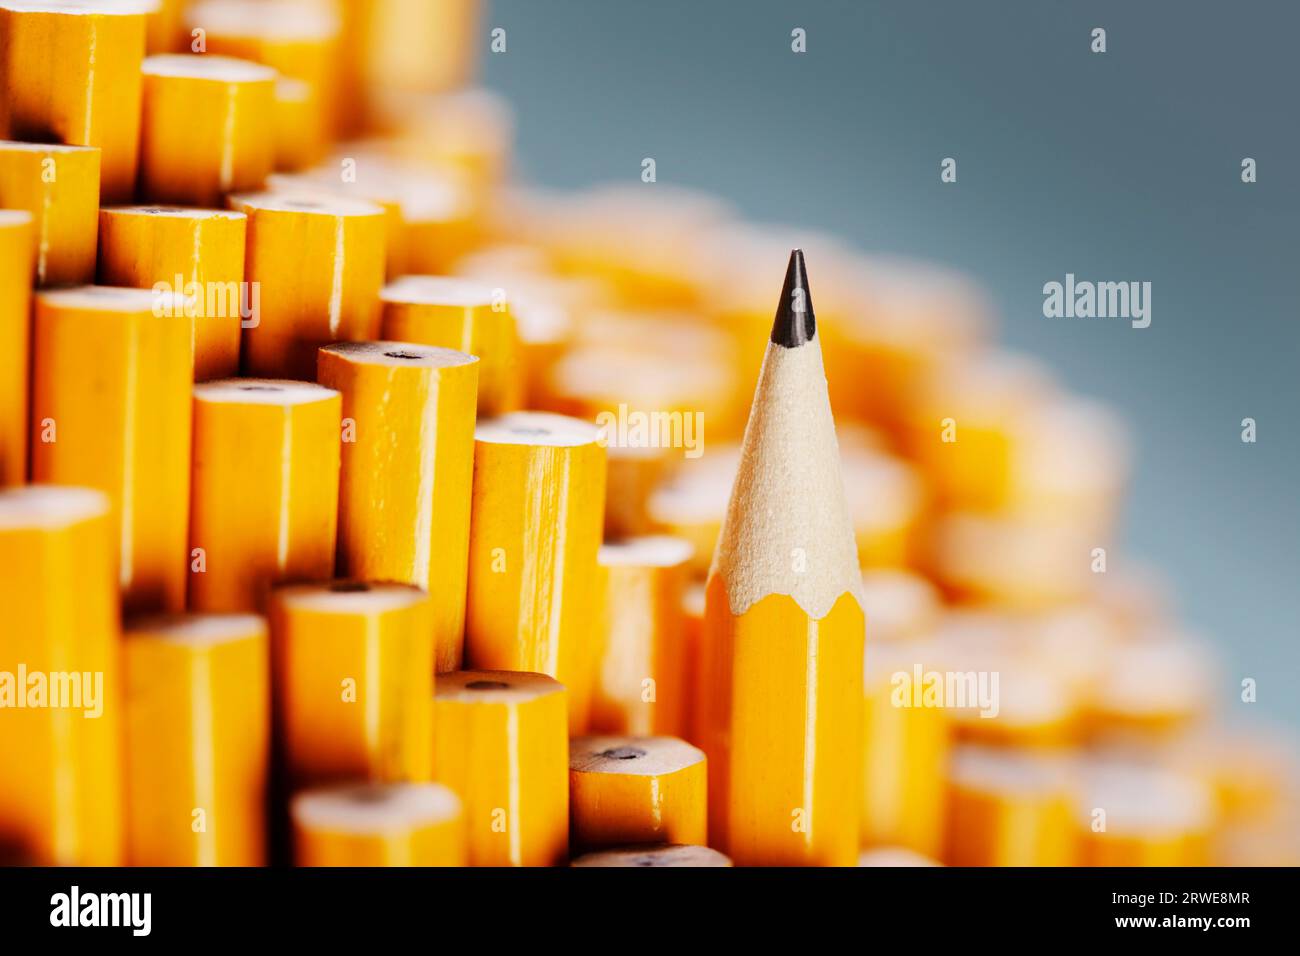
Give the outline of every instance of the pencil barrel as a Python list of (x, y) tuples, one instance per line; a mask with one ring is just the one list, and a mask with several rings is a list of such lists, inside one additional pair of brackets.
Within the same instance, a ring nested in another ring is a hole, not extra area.
[(432, 606), (431, 633), (437, 670), (452, 671), (461, 665), (463, 644), (478, 360), (463, 353), (408, 343), (377, 342), (327, 347), (319, 353), (319, 382), (341, 393), (343, 422), (337, 563), (342, 574), (366, 580), (404, 582), (427, 590)]
[(434, 681), (428, 598), (419, 589), (404, 585), (373, 585), (352, 581), (337, 581), (326, 584), (288, 585), (274, 590), (269, 607), (279, 765), (290, 789), (349, 781), (382, 783), (427, 782), (430, 778)]
[(369, 203), (327, 198), (285, 198), (270, 194), (236, 194), (227, 200), (231, 208), (248, 215), (245, 278), (258, 297), (257, 315), (244, 328), (242, 370), (246, 376), (315, 380), (317, 348), (334, 342), (371, 340), (378, 335), (380, 318), (378, 296), (384, 274), (384, 215), (382, 209)]
[(957, 750), (949, 774), (944, 863), (957, 866), (1067, 866), (1076, 864), (1077, 856), (1068, 769), (1051, 756), (1036, 756), (973, 748)]
[(0, 490), (0, 596), (7, 618), (0, 636), (0, 668), (8, 679), (0, 747), (0, 830), (22, 860), (39, 865), (118, 866), (124, 862), (121, 668), (117, 589), (117, 546), (108, 496), (90, 489), (30, 486)]
[(193, 298), (195, 381), (204, 381), (236, 375), (239, 369), (241, 330), (245, 318), (252, 318), (252, 300), (244, 283), (244, 270), (247, 216), (236, 212), (161, 206), (125, 206), (100, 209), (98, 283), (107, 285), (166, 290)]
[(130, 620), (125, 633), (128, 860), (138, 866), (259, 866), (264, 864), (270, 727), (269, 649), (265, 619), (251, 615), (191, 615)]
[(727, 856), (705, 846), (691, 845), (660, 845), (656, 846), (635, 846), (587, 853), (573, 860), (571, 867), (730, 867), (734, 865)]
[(434, 779), (460, 794), (465, 803), (470, 866), (552, 866), (562, 864), (567, 856), (569, 825), (568, 747), (565, 687), (541, 674), (489, 671), (463, 671), (440, 675), (435, 705)]
[(704, 845), (707, 836), (706, 761), (703, 752), (674, 737), (590, 736), (571, 740), (569, 766), (571, 838), (575, 851), (635, 844), (675, 844)]
[(218, 205), (226, 193), (260, 190), (274, 163), (273, 121), (276, 74), (270, 68), (226, 57), (167, 54), (149, 57), (143, 63), (143, 101), (139, 177), (141, 198), (151, 201), (206, 206)]
[(685, 644), (685, 616), (682, 605), (687, 563), (693, 551), (688, 541), (664, 536), (646, 536), (607, 543), (600, 548), (598, 570), (603, 592), (603, 611), (596, 625), (597, 643), (590, 724), (593, 733), (682, 736), (686, 734), (690, 665)]
[(580, 734), (588, 725), (595, 652), (590, 626), (600, 607), (596, 586), (605, 486), (605, 453), (594, 427), (565, 417), (536, 413), (515, 413), (479, 424), (475, 446), (465, 650), (467, 665), (480, 669), (533, 671), (550, 675), (565, 685), (569, 694), (570, 730)]
[(714, 580), (707, 591), (706, 632), (702, 680), (709, 696), (703, 703), (703, 747), (709, 759), (710, 843), (741, 865), (852, 865), (857, 858), (861, 799), (863, 704), (862, 668), (865, 622), (854, 596), (842, 595), (824, 619), (813, 619), (787, 595), (772, 594), (738, 617), (732, 617), (720, 578)]
[(274, 168), (278, 171), (294, 172), (307, 169), (320, 161), (325, 151), (324, 129), (325, 125), (324, 104), (312, 95), (311, 87), (303, 81), (280, 76), (275, 83), (273, 107)]
[(944, 782), (952, 735), (949, 715), (943, 706), (915, 706), (911, 694), (904, 698), (897, 689), (903, 683), (894, 676), (902, 673), (910, 680), (917, 664), (923, 672), (932, 672), (937, 663), (930, 642), (918, 641), (898, 646), (873, 641), (867, 648), (867, 671), (864, 677), (864, 771), (861, 820), (863, 846), (904, 848), (927, 858), (937, 858), (942, 848), (946, 796)]
[(32, 265), (35, 255), (35, 236), (31, 214), (21, 210), (0, 210), (0, 487), (23, 484), (27, 476), (28, 462), (29, 361)]
[[(142, 88), (141, 64), (145, 53), (147, 3), (82, 0), (77, 3), (38, 5), (16, 2), (0, 4), (0, 86), (6, 93), (0, 100), (0, 138), (96, 147), (103, 151), (102, 178), (95, 185), (97, 201), (117, 203), (130, 201), (135, 189), (139, 141)], [(88, 276), (70, 281), (90, 281)]]
[(339, 393), (317, 385), (286, 380), (233, 379), (202, 384), (194, 389), (194, 437), (190, 547), (189, 606), (196, 611), (243, 612), (264, 611), (271, 587), (281, 583), (324, 580), (333, 576), (337, 533), (341, 400)]
[(106, 492), (112, 500), (124, 607), (131, 612), (184, 610), (185, 599), (190, 478), (192, 351), (192, 320), (179, 296), (159, 297), (149, 290), (86, 286), (37, 293), (35, 306), (32, 417), (32, 478), (37, 482), (94, 487)]
[(460, 800), (449, 789), (433, 784), (404, 783), (400, 784), (350, 784), (307, 790), (295, 796), (291, 806), (296, 865), (314, 867), (463, 866), (467, 862), (463, 814)]
[(518, 338), (513, 317), (505, 300), (503, 291), (469, 281), (429, 276), (407, 276), (387, 286), (381, 294), (382, 306), (381, 334), (384, 339), (450, 348), (479, 357), (478, 414), (483, 417), (490, 417), (517, 409), (521, 401), (522, 385)]
[(31, 214), (36, 238), (36, 254), (33, 261), (33, 279), (37, 287), (87, 283), (94, 281), (101, 154), (99, 148), (0, 141), (0, 207), (27, 211)]

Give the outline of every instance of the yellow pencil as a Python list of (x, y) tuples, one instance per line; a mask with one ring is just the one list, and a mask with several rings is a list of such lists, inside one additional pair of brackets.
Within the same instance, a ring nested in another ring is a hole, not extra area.
[(741, 865), (853, 865), (857, 860), (862, 740), (864, 617), (860, 602), (861, 581), (854, 535), (842, 486), (838, 451), (802, 251), (793, 251), (745, 436), (741, 461), (707, 585), (704, 648), (703, 746), (710, 764), (710, 840)]

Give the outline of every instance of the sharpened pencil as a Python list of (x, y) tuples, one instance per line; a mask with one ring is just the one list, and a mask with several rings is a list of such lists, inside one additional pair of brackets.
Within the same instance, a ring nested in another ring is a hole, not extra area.
[(710, 841), (740, 865), (853, 865), (857, 858), (863, 693), (862, 676), (865, 628), (855, 541), (842, 483), (837, 444), (803, 254), (793, 251), (743, 442), (741, 460), (707, 585), (704, 648), (704, 749), (709, 758)]

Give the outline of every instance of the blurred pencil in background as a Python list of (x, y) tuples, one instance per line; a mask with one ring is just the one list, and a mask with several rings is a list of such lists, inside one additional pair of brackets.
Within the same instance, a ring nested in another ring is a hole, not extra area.
[(597, 851), (580, 856), (573, 860), (571, 867), (732, 867), (732, 861), (722, 853), (704, 846), (692, 845), (651, 845)]
[(599, 579), (603, 584), (602, 618), (595, 622), (599, 639), (592, 651), (595, 669), (590, 725), (598, 733), (682, 735), (687, 731), (686, 709), (692, 690), (687, 681), (693, 666), (686, 653), (683, 599), (686, 563), (692, 552), (687, 541), (663, 536), (647, 536), (604, 543), (598, 555)]
[(380, 783), (427, 782), (431, 775), (434, 678), (429, 599), (420, 589), (406, 585), (337, 581), (325, 584), (287, 585), (273, 591), (269, 609), (279, 766), (292, 787), (358, 780)]
[(146, 15), (154, 6), (149, 0), (8, 0), (0, 5), (0, 82), (5, 94), (0, 100), (0, 138), (96, 147), (102, 151), (102, 176), (98, 190), (103, 203), (128, 202), (135, 188), (141, 117), (142, 78), (141, 67), (146, 45)]
[(427, 783), (393, 783), (385, 784), (344, 784), (304, 791), (293, 798), (291, 810), (294, 830), (295, 862), (301, 866), (341, 867), (408, 866), (464, 866), (466, 861), (465, 824), (460, 799), (445, 787)]
[(0, 210), (0, 486), (19, 485), (26, 481), (28, 452), (29, 357), (30, 328), (31, 272), (36, 246), (32, 215), (24, 210)]
[(128, 623), (125, 638), (128, 858), (133, 866), (257, 866), (265, 864), (266, 806), (270, 748), (270, 689), (268, 636), (264, 619), (251, 615), (190, 615), (138, 619)]
[[(117, 866), (124, 862), (125, 842), (120, 690), (117, 543), (108, 495), (87, 489), (31, 486), (0, 490), (0, 594), (8, 613), (0, 652), (10, 686), (3, 715), (5, 733), (0, 734), (0, 843), (13, 844), (22, 859), (38, 865)], [(17, 674), (41, 676), (16, 688)], [(66, 688), (67, 700), (58, 695), (60, 685)], [(21, 707), (12, 695), (22, 693)]]

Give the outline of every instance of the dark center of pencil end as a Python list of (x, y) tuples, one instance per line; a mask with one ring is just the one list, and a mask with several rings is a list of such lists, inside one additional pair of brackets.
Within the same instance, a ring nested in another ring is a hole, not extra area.
[(623, 760), (631, 760), (646, 756), (646, 751), (642, 749), (630, 746), (621, 746), (603, 751), (598, 756), (608, 759)]
[(488, 680), (477, 680), (469, 682), (465, 685), (466, 689), (482, 691), (491, 690), (502, 690), (509, 689), (510, 685), (504, 682)]
[(771, 342), (789, 348), (802, 346), (812, 339), (815, 333), (815, 317), (807, 277), (804, 256), (801, 249), (794, 249), (790, 257), (780, 301), (778, 305), (771, 335)]

